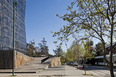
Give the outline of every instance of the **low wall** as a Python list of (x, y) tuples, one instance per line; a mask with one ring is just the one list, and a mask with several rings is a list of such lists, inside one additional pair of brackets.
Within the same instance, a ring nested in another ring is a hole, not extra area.
[[(12, 50), (0, 50), (0, 69), (11, 69), (12, 67), (12, 63), (13, 57), (12, 53), (13, 55)], [(37, 58), (30, 57), (20, 52), (16, 52), (15, 50), (15, 68), (16, 68), (21, 65), (27, 62), (37, 59)]]
[(54, 57), (56, 58), (52, 58), (54, 59), (52, 60), (50, 65), (48, 66), (51, 67), (57, 66), (61, 65), (61, 58), (59, 57)]
[(37, 58), (30, 57), (24, 54), (19, 52), (15, 52), (15, 68), (16, 68), (21, 65), (25, 63), (36, 59)]
[[(0, 69), (11, 69), (12, 67), (12, 58), (13, 54), (12, 56), (12, 50), (10, 51), (0, 51)], [(30, 57), (20, 52), (16, 52), (15, 50), (15, 68), (19, 67), (21, 65), (25, 64), (27, 62), (34, 60), (35, 60), (38, 58)], [(55, 57), (51, 59), (50, 64), (48, 64), (47, 68), (48, 66), (48, 68), (51, 67), (57, 66), (61, 65), (61, 62), (60, 57)]]
[(12, 68), (12, 50), (0, 50), (0, 69), (7, 69)]

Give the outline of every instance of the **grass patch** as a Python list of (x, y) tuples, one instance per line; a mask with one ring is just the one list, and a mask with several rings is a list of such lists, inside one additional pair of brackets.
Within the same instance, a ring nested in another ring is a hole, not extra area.
[(85, 76), (94, 76), (91, 74), (82, 74)]

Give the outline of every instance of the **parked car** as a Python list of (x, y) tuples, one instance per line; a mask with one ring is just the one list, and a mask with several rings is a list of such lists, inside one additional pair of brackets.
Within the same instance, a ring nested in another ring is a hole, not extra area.
[(74, 62), (68, 62), (67, 65), (71, 65), (72, 67), (73, 63)]
[(79, 63), (75, 62), (74, 61), (73, 66), (78, 66), (78, 64)]
[(80, 64), (78, 65), (78, 69), (84, 69), (84, 65)]
[(69, 65), (69, 62), (66, 62), (67, 65)]
[(73, 64), (73, 62), (71, 62), (68, 64), (72, 66)]

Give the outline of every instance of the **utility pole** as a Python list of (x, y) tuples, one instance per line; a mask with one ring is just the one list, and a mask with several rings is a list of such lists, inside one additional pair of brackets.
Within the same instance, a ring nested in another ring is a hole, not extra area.
[(13, 59), (12, 66), (13, 64), (12, 69), (13, 67), (12, 72), (12, 76), (14, 76), (14, 72), (15, 64), (15, 8), (17, 4), (17, 2), (13, 2)]

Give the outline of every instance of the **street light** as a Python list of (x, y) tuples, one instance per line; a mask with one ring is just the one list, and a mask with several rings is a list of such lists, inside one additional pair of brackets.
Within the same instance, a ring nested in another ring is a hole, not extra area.
[(12, 66), (13, 64), (12, 69), (13, 67), (12, 72), (12, 76), (14, 76), (14, 72), (15, 64), (15, 8), (17, 4), (17, 2), (13, 2), (13, 62)]

